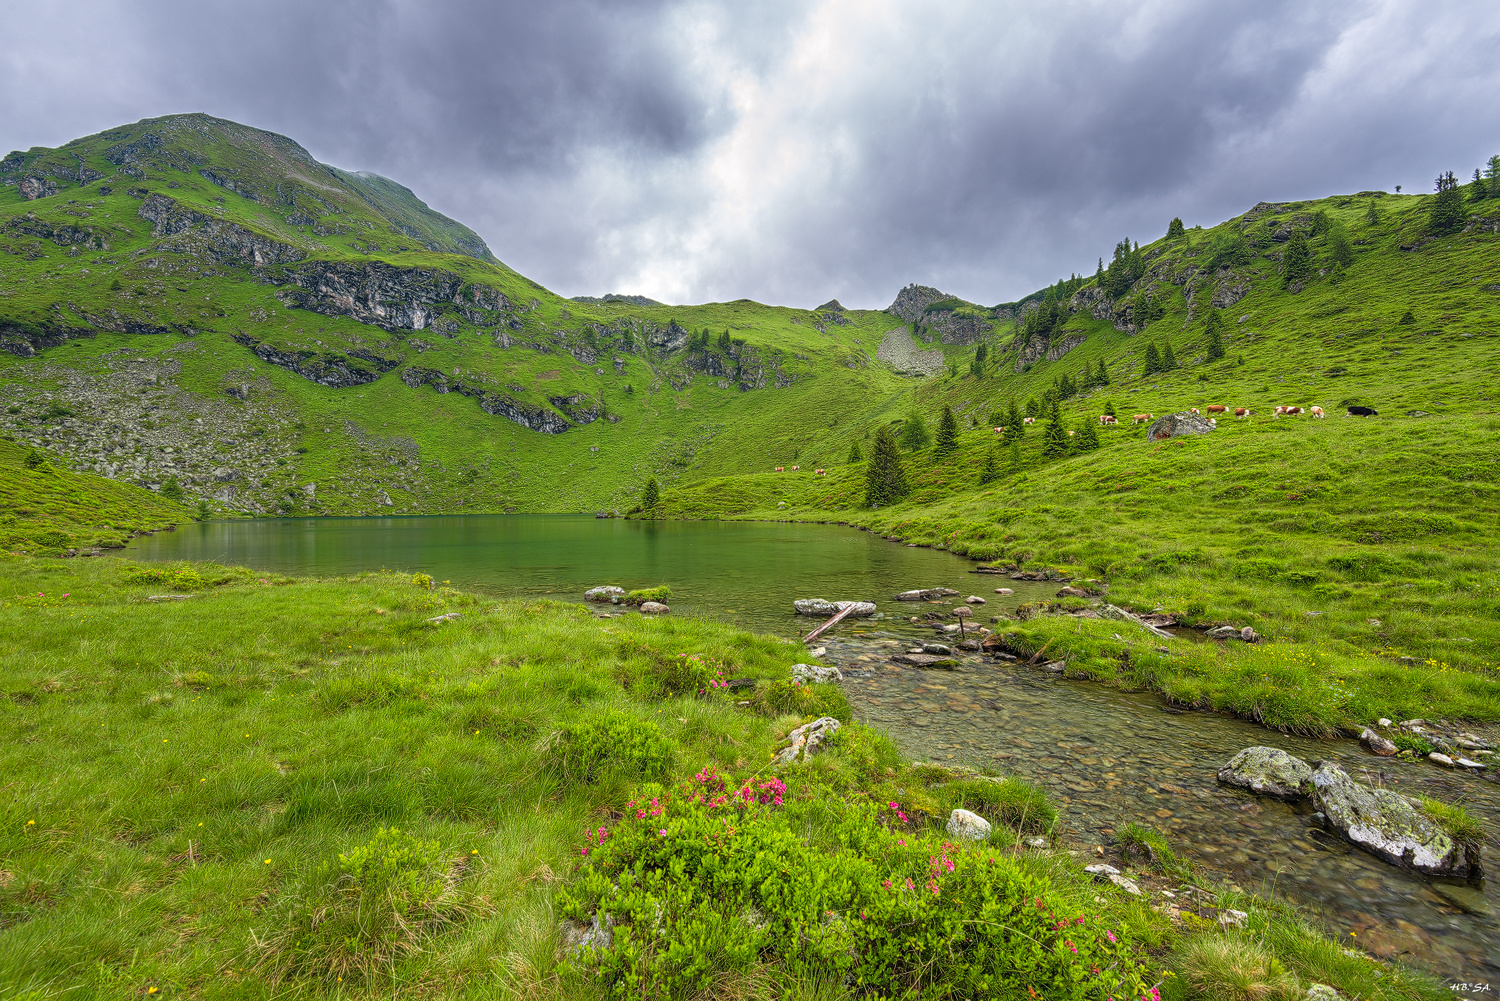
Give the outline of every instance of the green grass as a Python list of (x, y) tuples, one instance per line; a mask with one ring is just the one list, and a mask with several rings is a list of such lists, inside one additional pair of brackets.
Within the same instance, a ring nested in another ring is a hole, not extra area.
[[(0, 754), (9, 783), (1, 811), (0, 980), (26, 997), (157, 993), (212, 998), (381, 996), (588, 997), (604, 994), (611, 968), (684, 996), (701, 980), (751, 996), (820, 997), (828, 967), (707, 948), (690, 918), (730, 906), (744, 890), (710, 893), (704, 880), (675, 881), (668, 925), (642, 923), (697, 958), (690, 969), (621, 951), (595, 961), (560, 962), (558, 922), (564, 913), (587, 913), (598, 869), (632, 844), (649, 871), (658, 822), (683, 841), (665, 860), (702, 847), (699, 826), (718, 831), (711, 806), (683, 802), (711, 770), (732, 790), (749, 781), (765, 800), (733, 825), (743, 865), (812, 866), (796, 892), (840, 895), (851, 883), (812, 877), (839, 869), (864, 887), (873, 921), (883, 873), (912, 873), (918, 887), (937, 857), (951, 859), (953, 904), (921, 911), (934, 930), (977, 904), (981, 886), (1043, 898), (1055, 913), (1086, 915), (1099, 949), (1124, 949), (1155, 980), (1161, 964), (1140, 948), (1170, 948), (1185, 934), (1121, 893), (1103, 898), (1068, 856), (992, 846), (943, 847), (946, 811), (960, 801), (1018, 829), (1044, 826), (1054, 809), (1031, 787), (903, 763), (886, 737), (851, 723), (812, 764), (784, 773), (786, 807), (771, 806), (766, 762), (779, 734), (820, 711), (780, 716), (776, 707), (695, 691), (701, 677), (783, 678), (797, 646), (703, 621), (630, 616), (602, 621), (580, 606), (491, 600), (389, 572), (331, 581), (267, 578), (233, 568), (4, 557), (0, 593), (69, 593), (62, 605), (0, 602), (0, 679), (10, 703), (10, 739)], [(1343, 983), (1383, 983), (1371, 998), (1437, 998), (1441, 989), (1422, 977), (1347, 958)], [(909, 961), (929, 945), (867, 953), (912, 986), (933, 980)], [(188, 600), (150, 603), (163, 575), (191, 579)], [(662, 820), (632, 821), (642, 790), (673, 805)], [(602, 827), (613, 831), (610, 853), (579, 854)], [(947, 970), (985, 977), (981, 951)], [(756, 897), (774, 920), (804, 921)], [(910, 916), (891, 914), (903, 936), (914, 934)], [(784, 949), (788, 940), (766, 932), (765, 949)], [(448, 610), (462, 617), (435, 625), (426, 620)], [(1073, 976), (1047, 959), (1048, 976)], [(1103, 928), (1124, 936), (1105, 947)]]
[(193, 517), (187, 507), (146, 490), (90, 474), (78, 474), (58, 466), (55, 461), (13, 441), (0, 439), (0, 546), (12, 552), (55, 553), (68, 549), (124, 545), (137, 534), (170, 528)]

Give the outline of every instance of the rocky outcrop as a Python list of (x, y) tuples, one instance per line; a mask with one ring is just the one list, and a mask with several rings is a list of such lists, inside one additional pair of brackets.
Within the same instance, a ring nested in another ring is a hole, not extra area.
[(899, 291), (894, 301), (885, 311), (909, 323), (920, 320), (926, 308), (934, 303), (955, 298), (935, 288), (910, 284)]
[(354, 262), (311, 261), (293, 268), (282, 269), (280, 276), (297, 288), (280, 293), (281, 301), (287, 306), (331, 316), (342, 316), (389, 330), (424, 330), (442, 313), (452, 310), (477, 327), (496, 326), (506, 319), (504, 313), (515, 309), (514, 304), (500, 292), (485, 285), (467, 284), (457, 273), (435, 268), (404, 268), (378, 261)]
[(1367, 787), (1355, 782), (1336, 763), (1322, 762), (1311, 774), (1315, 803), (1325, 816), (1327, 825), (1355, 844), (1395, 865), (1434, 875), (1446, 875), (1464, 878), (1480, 874), (1481, 863), (1479, 847), (1459, 845), (1430, 817), (1410, 800), (1389, 789)]
[(821, 750), (826, 740), (836, 734), (841, 727), (840, 722), (831, 717), (822, 717), (810, 723), (797, 727), (788, 734), (785, 745), (778, 750), (773, 758), (773, 765), (782, 766), (806, 761)]
[(56, 182), (50, 178), (33, 176), (24, 178), (18, 182), (17, 187), (23, 199), (28, 201), (55, 195), (59, 190)]
[(57, 346), (72, 338), (94, 336), (94, 331), (57, 325), (35, 326), (22, 323), (0, 322), (0, 350), (22, 358), (32, 357), (40, 350)]
[(564, 413), (575, 424), (580, 425), (587, 424), (599, 419), (603, 412), (603, 405), (597, 397), (576, 393), (568, 396), (549, 397), (549, 402)]
[(607, 585), (589, 589), (584, 594), (584, 600), (599, 603), (611, 603), (618, 604), (627, 593), (621, 586)]
[(53, 223), (37, 217), (33, 212), (7, 220), (0, 231), (8, 235), (27, 236), (48, 240), (62, 247), (73, 245), (95, 246), (97, 238), (99, 249), (108, 249), (103, 240), (104, 229), (98, 232), (91, 226)]
[(502, 417), (529, 429), (549, 434), (563, 433), (571, 427), (568, 421), (554, 411), (543, 407), (525, 404), (506, 394), (475, 386), (450, 378), (438, 370), (410, 366), (402, 370), (401, 379), (408, 387), (416, 388), (427, 384), (440, 393), (455, 392), (475, 399), (482, 410), (493, 415)]
[(1307, 763), (1279, 748), (1263, 746), (1254, 746), (1239, 751), (1217, 774), (1218, 781), (1257, 793), (1290, 800), (1301, 799), (1313, 794), (1312, 769)]
[(1059, 340), (1053, 341), (1047, 350), (1045, 356), (1048, 361), (1056, 361), (1086, 341), (1086, 335), (1080, 333), (1068, 335)]
[(1146, 441), (1151, 442), (1179, 437), (1208, 434), (1216, 428), (1207, 418), (1187, 412), (1163, 416), (1150, 425), (1146, 433)]
[(842, 314), (845, 310), (841, 303), (835, 298), (817, 307), (814, 311), (820, 313), (838, 313)]
[(242, 333), (233, 334), (233, 339), (249, 348), (261, 360), (293, 372), (317, 384), (333, 388), (348, 388), (373, 382), (395, 367), (397, 362), (363, 351), (358, 352), (361, 359), (372, 364), (376, 371), (354, 363), (349, 357), (332, 352), (318, 352), (310, 350), (280, 350)]
[(897, 373), (922, 377), (940, 375), (945, 370), (946, 364), (942, 351), (938, 349), (924, 350), (914, 339), (906, 327), (898, 327), (887, 332), (876, 352), (877, 359), (891, 366)]
[(161, 194), (152, 194), (144, 199), (137, 214), (153, 224), (152, 235), (158, 238), (196, 238), (210, 256), (222, 262), (250, 263), (256, 266), (301, 261), (306, 254), (300, 249), (247, 228), (189, 208)]

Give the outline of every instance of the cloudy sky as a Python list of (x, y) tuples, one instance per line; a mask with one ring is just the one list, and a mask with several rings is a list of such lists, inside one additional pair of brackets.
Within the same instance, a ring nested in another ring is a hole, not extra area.
[(1089, 271), (1119, 238), (1155, 239), (1173, 216), (1211, 225), (1256, 203), (1378, 188), (1425, 192), (1442, 169), (1466, 176), (1500, 148), (1500, 5), (1491, 0), (1212, 0), (1196, 2), (1106, 0), (759, 0), (755, 3), (537, 0), (145, 0), (7, 4), (0, 41), (0, 150), (49, 145), (144, 117), (197, 110), (290, 135), (327, 163), (386, 174), (481, 234), (501, 259), (563, 295), (636, 292), (677, 303), (744, 298), (809, 307), (836, 296), (848, 306), (882, 308), (906, 282), (931, 284), (983, 304), (1011, 300), (1072, 271)]

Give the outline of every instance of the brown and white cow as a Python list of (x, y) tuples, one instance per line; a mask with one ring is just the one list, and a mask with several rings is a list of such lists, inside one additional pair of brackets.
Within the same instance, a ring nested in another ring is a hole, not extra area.
[(826, 475), (826, 470), (821, 468), (815, 469), (815, 475)]
[(796, 465), (792, 465), (794, 466), (790, 467), (792, 471), (799, 471), (800, 467), (800, 466)]
[(1098, 421), (1101, 426), (1110, 426), (1118, 424), (1117, 419), (1114, 415), (1105, 414), (1099, 416)]
[(1033, 425), (1036, 418), (1027, 416), (1023, 418), (1023, 423), (1026, 425)]
[(1131, 417), (1132, 425), (1137, 425), (1141, 423), (1145, 423), (1150, 421), (1155, 418), (1153, 414), (1148, 413), (1146, 414), (1138, 414)]
[(1196, 407), (1190, 409), (1190, 413), (1196, 416), (1200, 416), (1200, 409)]
[(994, 427), (994, 433), (999, 434), (1003, 434), (1007, 431), (1005, 427)]
[(1252, 411), (1246, 408), (1241, 407), (1234, 410), (1234, 416), (1238, 419), (1244, 419), (1252, 416)]
[(1310, 417), (1320, 419), (1325, 418), (1323, 407), (1314, 405), (1309, 410)]
[(1274, 415), (1278, 417), (1283, 415), (1294, 416), (1302, 414), (1304, 409), (1300, 406), (1278, 406)]
[(1206, 412), (1211, 415), (1216, 414), (1222, 414), (1228, 412), (1228, 407), (1224, 405), (1210, 405), (1206, 407)]
[(784, 471), (784, 467), (776, 467), (775, 466), (774, 471), (779, 473)]

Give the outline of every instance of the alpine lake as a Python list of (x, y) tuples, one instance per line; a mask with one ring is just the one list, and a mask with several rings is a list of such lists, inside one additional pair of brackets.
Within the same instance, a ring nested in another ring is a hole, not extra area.
[[(1095, 861), (1118, 826), (1134, 820), (1156, 829), (1210, 879), (1295, 902), (1354, 947), (1426, 968), (1454, 985), (1456, 996), (1492, 997), (1500, 987), (1500, 921), (1483, 883), (1442, 882), (1395, 868), (1317, 827), (1308, 808), (1222, 786), (1215, 774), (1239, 749), (1258, 744), (1280, 747), (1306, 760), (1334, 760), (1360, 781), (1462, 804), (1486, 822), (1486, 859), (1500, 861), (1500, 840), (1494, 835), (1500, 788), (1483, 774), (1443, 770), (1433, 764), (1370, 756), (1353, 740), (1318, 740), (1282, 734), (1226, 715), (1173, 709), (1155, 694), (1126, 692), (974, 653), (959, 654), (956, 670), (925, 670), (892, 662), (916, 642), (949, 641), (909, 618), (926, 607), (891, 600), (901, 590), (943, 587), (983, 598), (971, 623), (1056, 593), (1059, 584), (973, 573), (974, 563), (944, 551), (906, 546), (847, 527), (785, 523), (628, 521), (573, 514), (210, 521), (139, 539), (125, 554), (138, 559), (212, 561), (295, 575), (334, 576), (386, 569), (425, 573), (456, 587), (504, 597), (578, 602), (591, 586), (671, 587), (671, 615), (706, 615), (758, 632), (796, 638), (819, 622), (793, 613), (794, 598), (874, 600), (881, 618), (844, 621), (814, 643), (827, 649), (821, 660), (844, 671), (843, 688), (858, 717), (891, 735), (910, 758), (1013, 775), (1045, 787), (1060, 809), (1063, 845)], [(1169, 906), (1177, 884), (1147, 881), (1147, 892)], [(1158, 641), (1141, 632), (1142, 642), (1206, 642), (1199, 634)]]

